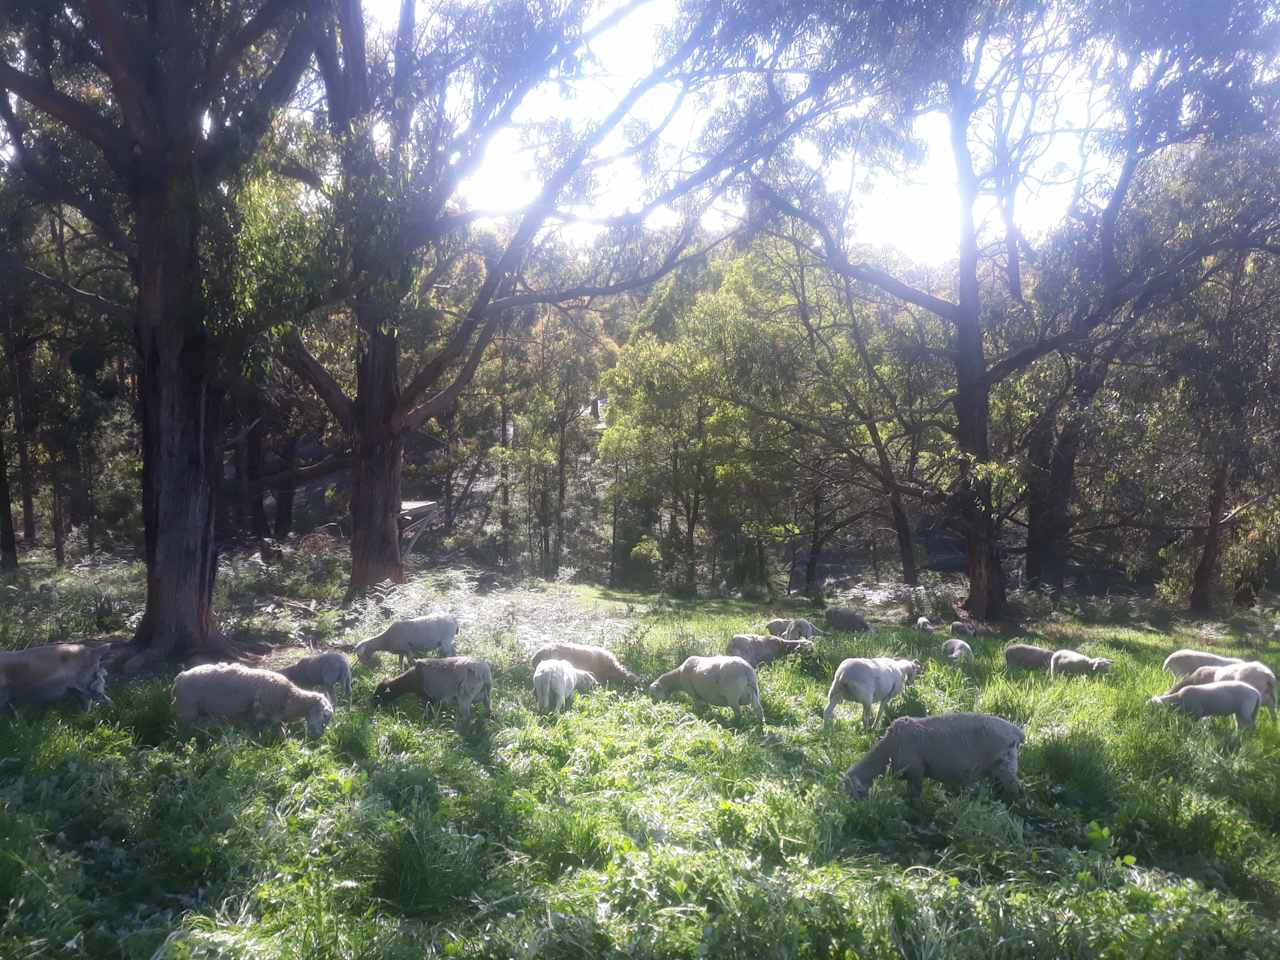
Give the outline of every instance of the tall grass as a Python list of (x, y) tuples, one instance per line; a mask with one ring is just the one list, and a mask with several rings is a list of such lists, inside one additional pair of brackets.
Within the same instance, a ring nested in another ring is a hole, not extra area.
[[(719, 652), (731, 633), (758, 628), (773, 610), (733, 601), (679, 602), (558, 585), (532, 585), (476, 598), (463, 570), (422, 575), (345, 613), (318, 602), (307, 642), (353, 642), (397, 615), (449, 608), (464, 622), (459, 647), (496, 665), (495, 714), (465, 733), (407, 700), (385, 711), (369, 707), (371, 686), (395, 667), (357, 668), (355, 693), (320, 740), (254, 735), (226, 726), (191, 735), (176, 728), (165, 679), (113, 686), (114, 705), (84, 714), (67, 705), (0, 718), (0, 957), (744, 957), (1280, 957), (1280, 731), (1268, 718), (1242, 736), (1226, 720), (1197, 724), (1145, 704), (1167, 680), (1158, 670), (1163, 655), (1187, 639), (1139, 624), (1087, 623), (1069, 616), (1046, 622), (1042, 638), (1118, 658), (1112, 676), (1052, 683), (1039, 674), (1007, 675), (999, 652), (1007, 637), (977, 637), (974, 663), (959, 668), (938, 658), (941, 640), (896, 627), (820, 638), (814, 655), (761, 669), (766, 727), (721, 709), (607, 690), (581, 696), (567, 715), (539, 717), (529, 688), (528, 651), (548, 638), (608, 643), (637, 672), (650, 677), (690, 654)], [(840, 792), (839, 774), (875, 741), (846, 705), (829, 735), (820, 722), (831, 672), (843, 657), (883, 652), (927, 660), (922, 680), (886, 708), (886, 718), (964, 709), (995, 712), (1027, 725), (1021, 766), (1027, 797), (1009, 804), (988, 786), (952, 793), (930, 784), (915, 805), (896, 781), (882, 778), (863, 802)], [(229, 579), (226, 609), (247, 622), (270, 597), (307, 601), (281, 573), (266, 585), (249, 567)], [(51, 639), (17, 600), (2, 611), (10, 647)], [(116, 584), (60, 586), (61, 595), (111, 594)], [(111, 607), (124, 622), (139, 599), (125, 592)]]

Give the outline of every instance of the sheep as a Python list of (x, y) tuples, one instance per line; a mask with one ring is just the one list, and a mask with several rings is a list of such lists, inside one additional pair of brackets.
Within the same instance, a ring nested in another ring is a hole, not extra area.
[(766, 626), (767, 633), (776, 636), (787, 636), (791, 630), (791, 639), (810, 639), (815, 636), (824, 636), (825, 634), (817, 629), (815, 625), (805, 619), (795, 619), (777, 618), (769, 622)]
[(953, 638), (944, 642), (942, 649), (944, 655), (953, 661), (972, 660), (974, 655), (971, 647), (966, 641), (957, 638)]
[(899, 718), (891, 724), (883, 737), (856, 763), (849, 768), (842, 780), (844, 789), (855, 798), (865, 798), (873, 780), (887, 769), (907, 780), (910, 798), (919, 798), (923, 779), (927, 777), (952, 786), (964, 786), (989, 773), (1010, 795), (1021, 795), (1022, 789), (1017, 777), (1018, 751), (1025, 735), (1019, 726), (996, 716), (974, 713), (951, 713), (923, 718)]
[(974, 625), (961, 621), (955, 621), (950, 624), (950, 632), (952, 636), (959, 637), (967, 637), (971, 638), (976, 636), (977, 630)]
[(730, 641), (726, 649), (726, 655), (739, 657), (747, 661), (754, 668), (789, 655), (811, 653), (815, 649), (812, 641), (805, 639), (791, 639), (787, 637), (768, 635), (737, 634)]
[(1165, 660), (1162, 666), (1162, 670), (1170, 672), (1176, 677), (1182, 677), (1192, 672), (1202, 666), (1220, 666), (1245, 662), (1241, 658), (1229, 657), (1206, 652), (1189, 649), (1181, 649), (1169, 655)]
[(415, 660), (412, 667), (395, 677), (378, 683), (372, 699), (376, 706), (411, 692), (428, 704), (451, 702), (456, 705), (457, 714), (456, 723), (459, 731), (465, 726), (473, 703), (480, 700), (488, 713), (492, 715), (491, 699), (492, 675), (490, 664), (476, 657), (462, 656), (431, 660), (421, 659)]
[(854, 632), (868, 632), (871, 628), (869, 624), (861, 614), (849, 608), (835, 607), (826, 610), (826, 619), (829, 626), (835, 630)]
[(533, 675), (533, 684), (540, 713), (557, 712), (570, 706), (577, 690), (593, 690), (598, 684), (597, 679), (589, 672), (578, 669), (566, 660), (544, 659), (537, 666)]
[(1004, 657), (1008, 668), (1033, 669), (1045, 670), (1050, 667), (1054, 651), (1034, 645), (1021, 643), (1013, 643), (1005, 646)]
[(863, 705), (863, 725), (868, 728), (872, 727), (871, 704), (878, 703), (874, 724), (879, 723), (885, 702), (899, 694), (905, 685), (913, 684), (916, 676), (924, 670), (918, 661), (886, 657), (873, 658), (852, 658), (844, 660), (836, 670), (829, 692), (827, 706), (823, 714), (825, 729), (831, 729), (837, 705), (846, 699)]
[(173, 698), (178, 718), (184, 725), (192, 726), (207, 718), (249, 719), (257, 731), (270, 724), (280, 727), (289, 722), (303, 719), (311, 736), (320, 736), (334, 715), (331, 703), (326, 695), (302, 689), (277, 672), (230, 663), (196, 665), (175, 677)]
[(678, 667), (661, 675), (649, 686), (649, 694), (656, 699), (667, 699), (674, 693), (683, 692), (710, 705), (727, 706), (733, 709), (735, 722), (740, 721), (740, 706), (746, 704), (752, 708), (761, 724), (765, 723), (755, 670), (749, 662), (738, 656), (690, 656)]
[(931, 634), (935, 632), (935, 628), (927, 617), (922, 616), (916, 619), (915, 628), (919, 631)]
[(336, 689), (340, 686), (346, 696), (350, 697), (352, 690), (352, 682), (350, 664), (346, 657), (338, 652), (330, 651), (303, 658), (288, 666), (276, 671), (298, 686), (311, 689), (322, 688), (332, 702), (335, 698)]
[(459, 628), (457, 618), (447, 614), (436, 614), (393, 623), (381, 633), (356, 645), (355, 652), (363, 664), (368, 665), (374, 663), (377, 652), (397, 653), (402, 668), (418, 654), (423, 654), (437, 649), (443, 657), (452, 657), (456, 654), (455, 638)]
[(1174, 706), (1199, 719), (1209, 716), (1223, 716), (1232, 715), (1236, 717), (1238, 729), (1253, 727), (1261, 701), (1260, 693), (1250, 684), (1235, 679), (1188, 686), (1171, 693), (1151, 698), (1151, 703)]
[(1234, 664), (1201, 667), (1178, 680), (1168, 692), (1172, 694), (1189, 686), (1232, 680), (1248, 683), (1259, 692), (1261, 704), (1269, 708), (1274, 723), (1276, 716), (1276, 676), (1268, 666), (1257, 661)]
[(81, 644), (53, 644), (0, 653), (0, 708), (21, 702), (43, 704), (58, 700), (68, 694), (74, 694), (86, 711), (95, 702), (112, 704), (105, 692), (106, 672), (101, 663), (106, 647), (91, 647)]
[(1075, 651), (1063, 649), (1055, 651), (1051, 656), (1049, 674), (1051, 678), (1061, 675), (1065, 676), (1076, 675), (1089, 675), (1109, 672), (1113, 662), (1110, 658), (1091, 658)]
[(603, 647), (568, 643), (552, 643), (541, 646), (533, 655), (532, 661), (535, 668), (544, 660), (553, 659), (567, 661), (578, 669), (591, 673), (601, 683), (633, 687), (643, 684), (641, 678), (622, 665), (613, 653)]

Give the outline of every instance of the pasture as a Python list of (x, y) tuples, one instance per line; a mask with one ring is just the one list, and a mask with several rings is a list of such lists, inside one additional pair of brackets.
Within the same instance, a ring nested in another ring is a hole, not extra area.
[[(460, 736), (449, 713), (436, 717), (408, 698), (385, 710), (368, 705), (375, 682), (395, 673), (394, 657), (355, 671), (355, 690), (318, 741), (218, 726), (192, 735), (176, 728), (167, 676), (108, 681), (114, 704), (82, 714), (70, 704), (0, 717), (0, 957), (490, 958), (1280, 957), (1280, 729), (1268, 714), (1243, 735), (1226, 719), (1196, 723), (1146, 704), (1171, 681), (1159, 665), (1170, 649), (1196, 643), (1201, 626), (1112, 610), (1105, 616), (1055, 615), (1016, 635), (1117, 660), (1109, 677), (1052, 682), (1042, 675), (1008, 676), (999, 650), (1014, 634), (974, 638), (975, 663), (962, 669), (940, 659), (942, 638), (879, 622), (873, 634), (818, 637), (814, 655), (760, 668), (766, 727), (721, 709), (607, 690), (580, 695), (564, 716), (536, 714), (527, 655), (545, 639), (604, 643), (647, 680), (693, 653), (721, 652), (732, 633), (759, 629), (770, 614), (808, 608), (717, 600), (686, 602), (563, 584), (518, 584), (477, 595), (464, 571), (417, 572), (409, 584), (344, 613), (329, 600), (331, 570), (322, 557), (271, 567), (233, 560), (223, 569), (217, 605), (229, 635), (275, 643), (355, 643), (395, 615), (447, 608), (462, 620), (458, 652), (486, 657), (495, 666), (494, 711)], [(879, 736), (861, 729), (856, 705), (841, 706), (831, 735), (821, 729), (828, 684), (841, 658), (885, 652), (927, 660), (925, 676), (885, 709), (888, 718), (976, 709), (1026, 724), (1021, 800), (1007, 804), (991, 784), (956, 793), (930, 783), (914, 806), (901, 782), (882, 777), (863, 802), (842, 794), (838, 778)], [(0, 635), (6, 648), (126, 630), (139, 605), (140, 568), (115, 564), (56, 575), (36, 564), (0, 604)], [(1260, 655), (1224, 636), (1218, 651)], [(1280, 666), (1274, 647), (1259, 656)]]

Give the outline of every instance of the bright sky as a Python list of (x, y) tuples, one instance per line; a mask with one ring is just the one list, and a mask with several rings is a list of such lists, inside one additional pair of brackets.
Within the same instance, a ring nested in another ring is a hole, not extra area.
[[(954, 257), (959, 226), (954, 173), (945, 118), (934, 114), (920, 119), (915, 133), (927, 145), (926, 157), (916, 168), (878, 175), (871, 190), (856, 199), (854, 239), (867, 244), (894, 247), (921, 264), (938, 264)], [(654, 30), (669, 19), (672, 0), (655, 0), (634, 13), (592, 45), (598, 61), (588, 92), (574, 101), (566, 101), (556, 86), (545, 85), (530, 97), (516, 119), (525, 122), (550, 118), (599, 116), (615, 103), (618, 94), (652, 67), (656, 39)], [(470, 203), (485, 210), (508, 211), (520, 208), (532, 198), (542, 181), (529, 156), (522, 151), (519, 135), (514, 129), (492, 141), (484, 163), (463, 189)], [(1070, 190), (1059, 187), (1019, 196), (1019, 226), (1032, 239), (1060, 218), (1070, 196)], [(621, 212), (634, 202), (639, 175), (633, 166), (621, 166), (602, 181), (602, 200), (611, 209), (596, 214)], [(641, 106), (640, 114), (656, 123), (671, 103), (670, 91), (655, 92)], [(368, 0), (368, 8), (390, 29), (395, 29), (399, 0)], [(831, 163), (827, 170), (830, 186), (842, 190), (848, 181), (848, 164)], [(668, 141), (671, 149), (679, 149), (679, 138), (694, 135), (698, 117), (684, 118), (683, 127)], [(589, 242), (594, 230), (586, 227), (573, 231), (579, 240)], [(980, 218), (993, 216), (990, 208), (977, 211)]]

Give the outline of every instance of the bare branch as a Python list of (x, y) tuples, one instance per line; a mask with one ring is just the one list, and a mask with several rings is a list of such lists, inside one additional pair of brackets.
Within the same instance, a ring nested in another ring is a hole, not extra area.
[(318, 360), (309, 352), (295, 330), (284, 338), (278, 355), (282, 363), (310, 385), (324, 402), (343, 430), (351, 434), (355, 428), (355, 406), (332, 376)]

